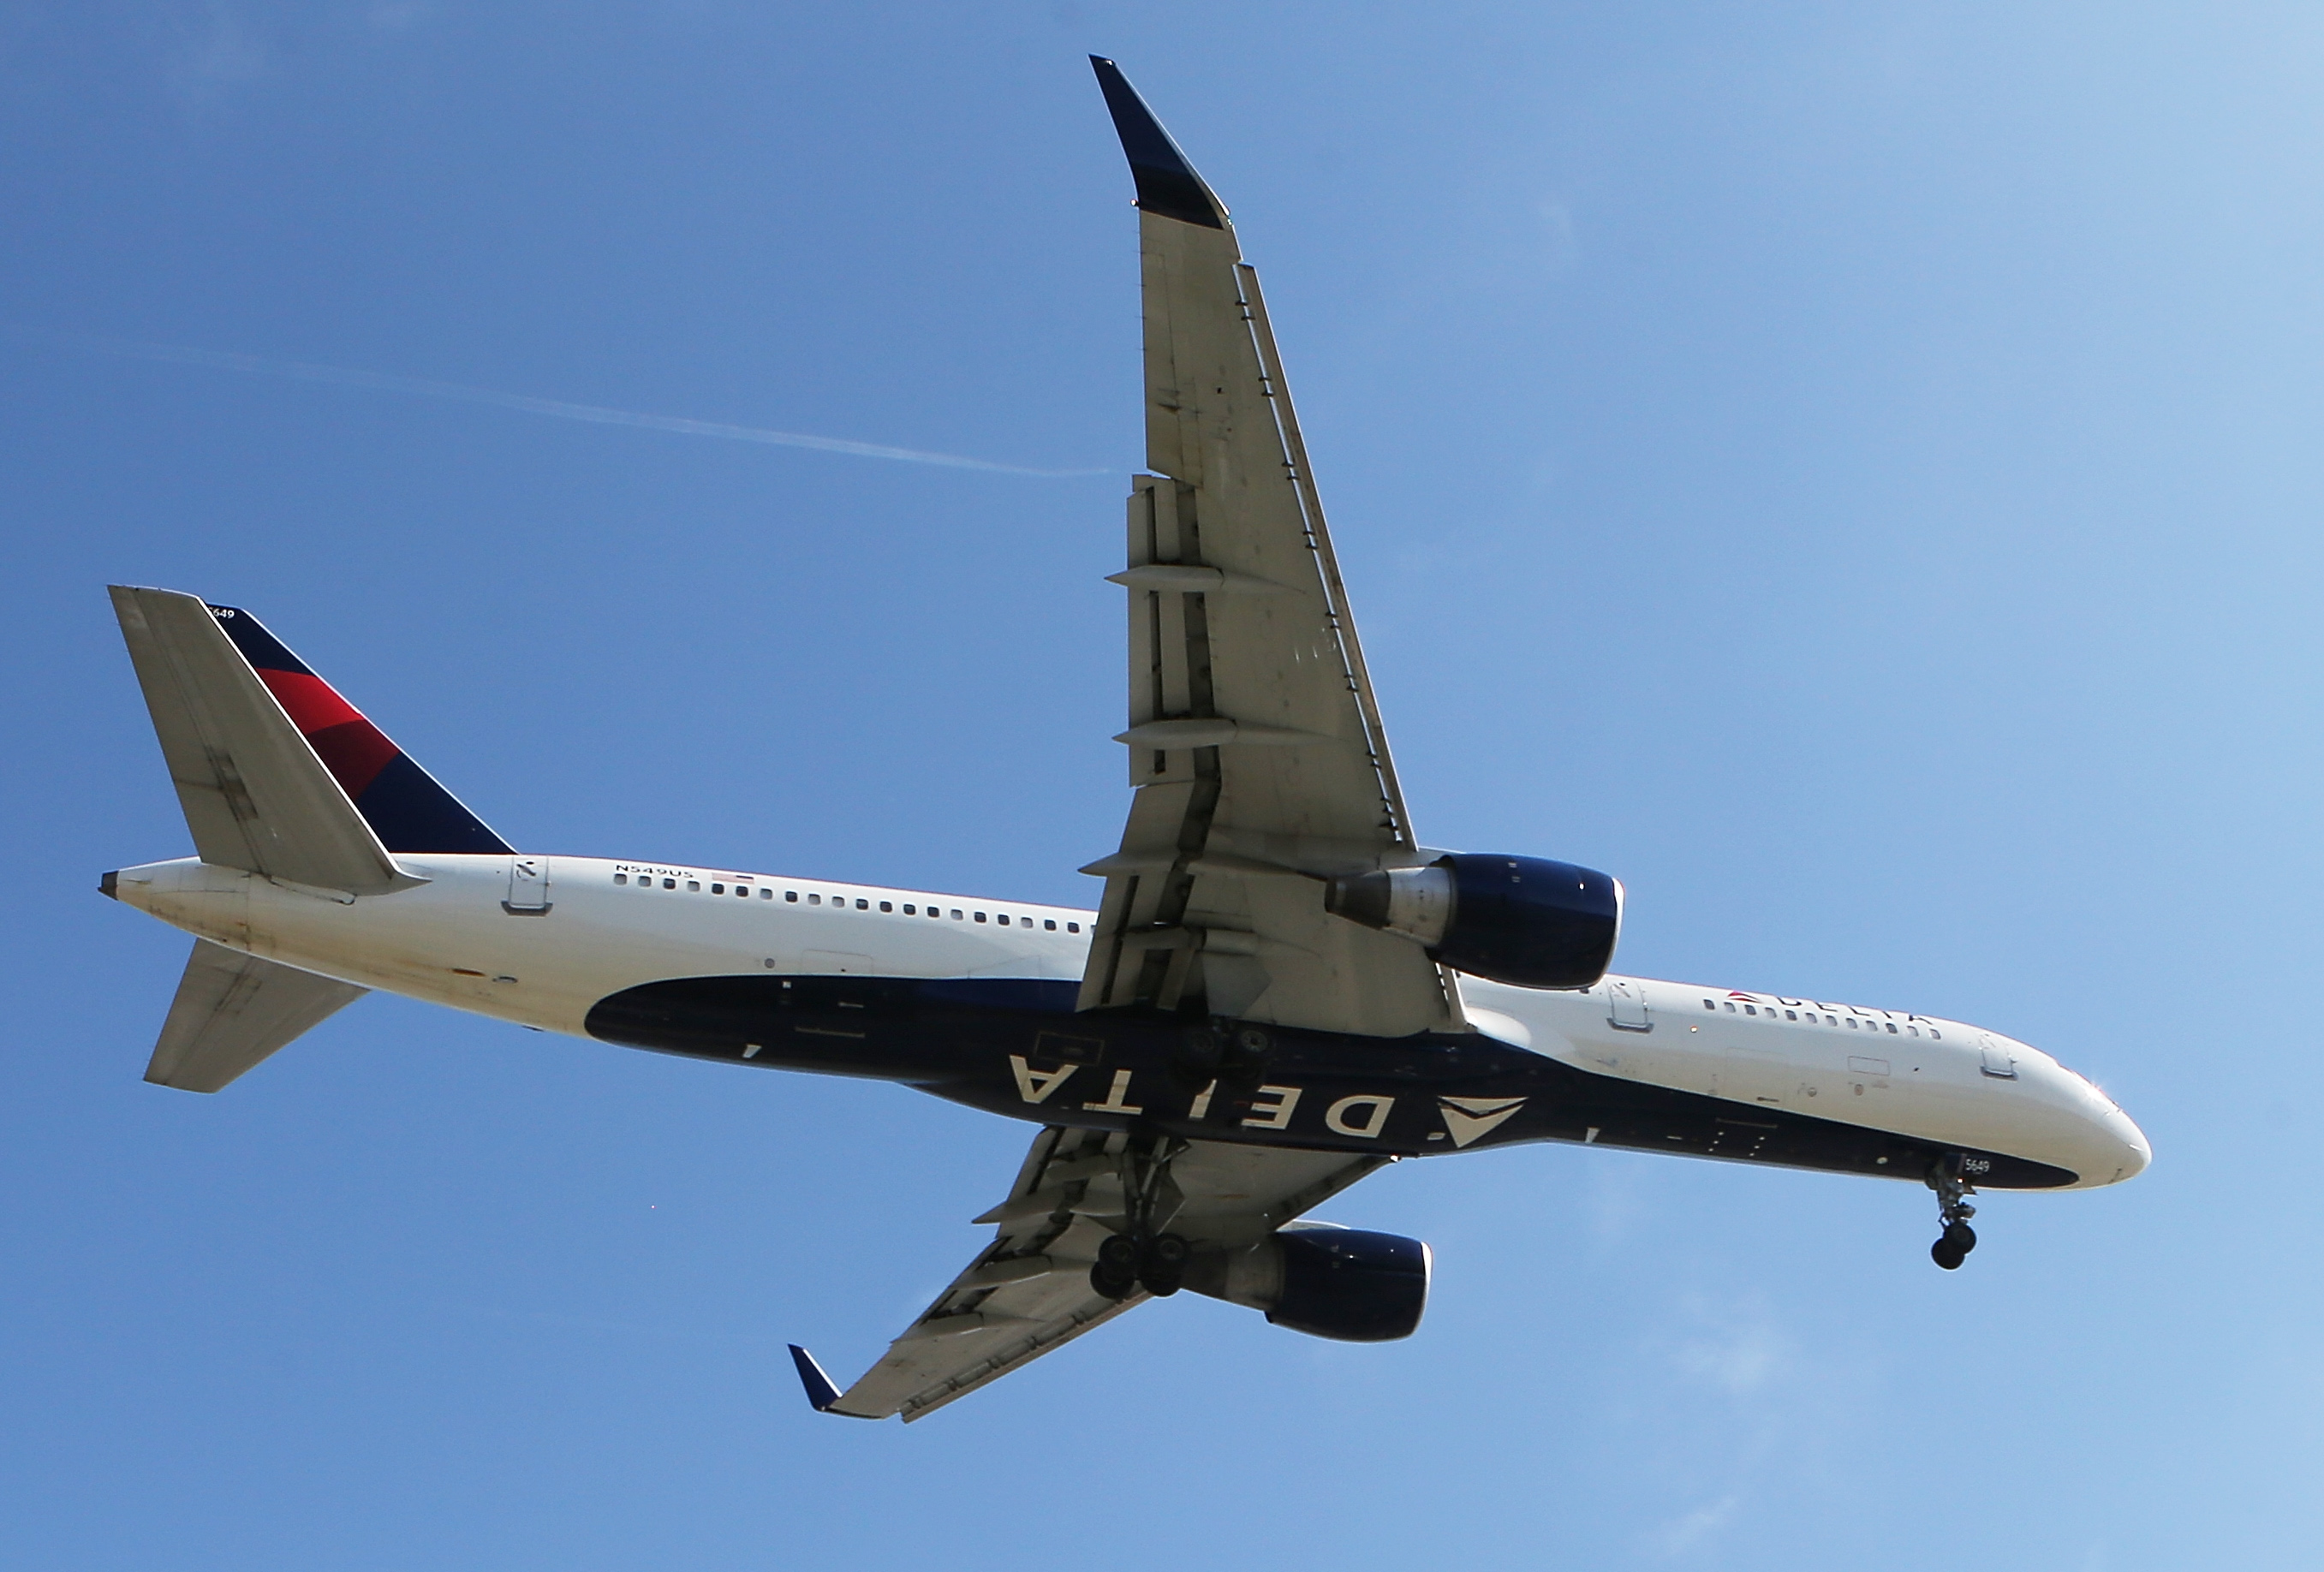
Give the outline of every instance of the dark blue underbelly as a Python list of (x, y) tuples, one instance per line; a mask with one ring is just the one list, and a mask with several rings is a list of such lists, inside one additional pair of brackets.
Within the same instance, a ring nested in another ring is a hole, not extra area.
[[(1560, 1140), (1918, 1181), (1947, 1150), (1911, 1137), (1591, 1073), (1482, 1035), (1426, 1034), (1392, 1040), (1125, 1011), (1075, 1013), (1076, 982), (1016, 979), (931, 979), (746, 974), (669, 979), (627, 989), (601, 999), (586, 1019), (589, 1034), (610, 1043), (701, 1058), (899, 1081), (956, 1102), (1037, 1123), (1414, 1156), (1525, 1141)], [(1979, 1181), (1995, 1188), (2049, 1188), (2074, 1182), (2070, 1172), (1999, 1153), (1969, 1152), (1991, 1164)]]

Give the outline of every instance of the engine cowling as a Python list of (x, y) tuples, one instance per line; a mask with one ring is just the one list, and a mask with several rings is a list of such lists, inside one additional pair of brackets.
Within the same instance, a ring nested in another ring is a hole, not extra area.
[(1336, 915), (1369, 927), (1399, 933), (1421, 942), (1432, 958), (1466, 973), (1508, 984), (1539, 988), (1580, 989), (1595, 986), (1609, 966), (1618, 937), (1623, 897), (1619, 882), (1601, 872), (1549, 860), (1456, 852), (1423, 868), (1389, 869), (1332, 879), (1326, 883), (1325, 907)]
[(1187, 1267), (1185, 1288), (1260, 1310), (1271, 1323), (1313, 1336), (1345, 1341), (1386, 1341), (1411, 1336), (1425, 1311), (1432, 1267), (1430, 1249), (1424, 1242), (1404, 1236), (1314, 1224), (1294, 1224), (1244, 1251), (1198, 1256)]

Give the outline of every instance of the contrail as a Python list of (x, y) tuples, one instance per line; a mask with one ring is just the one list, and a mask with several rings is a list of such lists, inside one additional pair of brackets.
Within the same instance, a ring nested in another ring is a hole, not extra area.
[(434, 398), (579, 421), (807, 449), (908, 463), (1042, 478), (1071, 478), (1109, 473), (1102, 469), (1045, 469), (841, 438), (611, 409), (411, 377), (192, 347), (57, 333), (10, 326), (5, 331), (124, 357), (216, 368), (339, 386)]

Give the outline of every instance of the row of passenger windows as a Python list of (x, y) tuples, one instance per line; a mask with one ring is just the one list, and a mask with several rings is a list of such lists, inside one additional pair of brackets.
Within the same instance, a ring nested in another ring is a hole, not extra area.
[[(949, 918), (1031, 928), (1037, 925), (1035, 917), (951, 909)], [(901, 915), (943, 919), (946, 912), (937, 906), (907, 902), (900, 906)], [(754, 887), (736, 882), (730, 893), (740, 898), (751, 898)], [(803, 904), (817, 906), (826, 904), (825, 896), (811, 891), (805, 896)], [(710, 884), (709, 893), (719, 896), (730, 894), (728, 885), (721, 881)], [(755, 886), (760, 899), (771, 900), (776, 896), (773, 887)], [(869, 898), (856, 897), (853, 903), (854, 910), (870, 911), (874, 904)], [(785, 890), (782, 897), (789, 904), (802, 904), (802, 896), (798, 890)], [(897, 904), (887, 899), (876, 903), (880, 913), (897, 913)], [(849, 897), (832, 896), (827, 902), (834, 909), (845, 909)], [(1060, 924), (1055, 918), (1039, 919), (1038, 926), (1047, 931), (1057, 931)], [(650, 876), (641, 876), (634, 881), (639, 888), (652, 888), (656, 880)], [(676, 890), (679, 880), (665, 877), (659, 881), (662, 889)], [(1067, 921), (1063, 924), (1065, 932), (1078, 933), (1083, 928), (1077, 921)], [(613, 881), (619, 886), (632, 883), (629, 874), (615, 872)], [(703, 889), (700, 880), (686, 880), (686, 889), (698, 894)]]
[[(1828, 1014), (1821, 1016), (1813, 1010), (1802, 1011), (1785, 1007), (1781, 1012), (1784, 1019), (1814, 1024), (1821, 1020), (1824, 1025), (1840, 1025), (1842, 1018)], [(1886, 1034), (1900, 1034), (1896, 1023), (1867, 1020), (1860, 1022), (1851, 1015), (1844, 1020), (1847, 1028), (1879, 1032), (1885, 1025)], [(1763, 1015), (1773, 1020), (1777, 1013), (1777, 1006), (1759, 1007), (1747, 1003), (1741, 1007), (1741, 1014), (1756, 1016)], [(1738, 1007), (1734, 1001), (1717, 1001), (1705, 997), (1702, 1002), (1704, 1009), (1716, 1011), (1723, 1002), (1727, 1013), (1736, 1013)], [(1908, 1023), (1904, 1029), (1904, 1034), (1918, 1037), (1923, 1034), (1918, 1026)], [(1941, 1040), (1941, 1033), (1932, 1026), (1925, 1034), (1929, 1038)]]

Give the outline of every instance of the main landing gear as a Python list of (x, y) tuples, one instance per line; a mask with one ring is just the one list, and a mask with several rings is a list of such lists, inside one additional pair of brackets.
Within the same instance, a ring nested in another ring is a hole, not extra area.
[(1160, 1231), (1176, 1214), (1183, 1198), (1169, 1175), (1170, 1163), (1185, 1145), (1166, 1136), (1142, 1143), (1133, 1139), (1120, 1155), (1120, 1179), (1125, 1196), (1125, 1228), (1102, 1241), (1089, 1275), (1093, 1290), (1108, 1300), (1122, 1301), (1139, 1289), (1159, 1298), (1179, 1292), (1192, 1248), (1178, 1234)]
[(1960, 1177), (1962, 1160), (1958, 1153), (1939, 1159), (1926, 1174), (1925, 1182), (1937, 1195), (1942, 1231), (1939, 1239), (1931, 1246), (1931, 1257), (1942, 1270), (1957, 1270), (1975, 1246), (1978, 1238), (1969, 1221), (1977, 1209), (1966, 1198), (1974, 1191)]
[(1181, 1286), (1191, 1247), (1182, 1236), (1164, 1232), (1142, 1242), (1130, 1234), (1111, 1235), (1102, 1244), (1091, 1272), (1092, 1287), (1102, 1296), (1119, 1301), (1140, 1288), (1158, 1297), (1175, 1294)]

